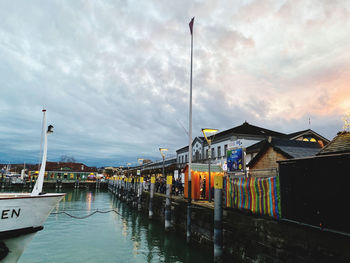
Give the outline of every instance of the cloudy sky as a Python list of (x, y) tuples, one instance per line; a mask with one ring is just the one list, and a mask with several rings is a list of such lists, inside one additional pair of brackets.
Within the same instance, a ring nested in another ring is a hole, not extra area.
[(195, 15), (194, 34), (193, 100), (193, 136), (200, 135), (201, 127), (211, 127), (223, 130), (242, 124), (246, 120), (251, 124), (286, 133), (290, 133), (310, 128), (331, 140), (343, 126), (342, 117), (350, 111), (350, 1), (334, 0), (294, 1), (188, 1), (114, 0), (108, 1), (64, 0), (5, 0), (0, 2), (0, 162), (37, 162), (39, 157), (42, 115), (41, 108), (46, 107), (48, 122), (55, 126), (55, 133), (49, 137), (48, 160), (57, 162), (62, 155), (69, 155), (89, 165), (124, 165), (128, 162), (136, 163), (137, 158), (160, 159), (158, 147), (168, 147), (170, 155), (187, 144), (190, 66), (190, 33), (188, 23)]

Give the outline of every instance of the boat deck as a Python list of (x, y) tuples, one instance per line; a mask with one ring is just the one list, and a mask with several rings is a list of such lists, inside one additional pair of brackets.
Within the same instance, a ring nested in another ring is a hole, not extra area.
[(0, 193), (0, 199), (14, 198), (25, 197), (29, 197), (30, 195), (30, 193)]
[(8, 199), (25, 198), (37, 198), (50, 197), (63, 196), (67, 194), (63, 193), (48, 193), (41, 195), (31, 195), (31, 193), (0, 193), (0, 200)]

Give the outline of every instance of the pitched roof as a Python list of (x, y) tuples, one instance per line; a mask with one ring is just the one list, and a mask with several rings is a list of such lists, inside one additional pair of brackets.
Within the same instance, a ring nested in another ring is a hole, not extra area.
[[(263, 139), (269, 137), (269, 136), (274, 137), (279, 137), (286, 136), (286, 134), (267, 129), (258, 126), (252, 125), (245, 121), (244, 123), (238, 126), (232, 128), (215, 134), (207, 137), (210, 139), (214, 142), (230, 136), (244, 136), (249, 137), (247, 136), (256, 137)], [(188, 145), (176, 150), (176, 151), (179, 155), (179, 153), (188, 152)], [(196, 137), (194, 140), (198, 138), (204, 142), (204, 146), (208, 145), (207, 144), (206, 140), (202, 137)]]
[[(46, 165), (46, 170), (49, 171), (57, 171), (66, 168), (68, 168), (73, 171), (88, 172), (93, 172), (97, 171), (96, 167), (89, 167), (82, 163), (61, 162), (60, 162), (47, 162)], [(83, 170), (81, 169), (83, 166)]]
[(249, 162), (248, 166), (255, 164), (259, 159), (266, 151), (270, 146), (277, 152), (283, 155), (287, 158), (291, 159), (292, 158), (301, 158), (316, 155), (320, 151), (321, 147), (317, 142), (308, 142), (302, 141), (292, 140), (277, 138), (271, 138), (271, 140), (266, 139), (258, 143), (247, 148), (247, 152), (250, 151), (258, 146), (260, 147), (259, 153)]
[[(192, 142), (192, 146), (197, 142), (195, 141), (199, 141), (201, 143), (205, 141), (205, 138), (200, 136), (198, 136), (194, 138)], [(181, 148), (176, 150), (177, 154), (185, 152), (188, 152), (189, 148), (189, 146), (187, 145)]]
[(323, 140), (328, 143), (329, 141), (328, 139), (322, 136), (314, 131), (310, 129), (306, 129), (308, 130), (304, 130), (288, 134), (283, 137), (284, 138), (288, 139), (293, 140), (301, 136), (314, 135), (314, 136), (319, 138)]
[(309, 142), (293, 140), (276, 139), (272, 139), (272, 145), (276, 150), (278, 149), (279, 150), (286, 155), (287, 155), (291, 158), (300, 158), (309, 156), (313, 156), (317, 154), (320, 151), (321, 147), (317, 142)]
[(340, 132), (334, 139), (317, 154), (318, 155), (345, 153), (349, 153), (350, 151), (350, 132)]
[(262, 140), (246, 148), (246, 152), (247, 154), (256, 152), (261, 150), (265, 145), (268, 141), (268, 139), (264, 139), (266, 140)]
[(308, 131), (310, 130), (308, 129), (306, 130), (304, 130), (288, 134), (287, 134), (284, 138), (292, 139), (296, 137), (298, 137), (303, 134), (307, 132)]
[(287, 135), (282, 133), (267, 129), (249, 124), (248, 122), (244, 122), (243, 124), (216, 134), (209, 137), (210, 138), (214, 137), (214, 135), (216, 140), (217, 138), (233, 134), (239, 135), (243, 135), (260, 136), (265, 137), (269, 136), (276, 137), (280, 137), (285, 135)]

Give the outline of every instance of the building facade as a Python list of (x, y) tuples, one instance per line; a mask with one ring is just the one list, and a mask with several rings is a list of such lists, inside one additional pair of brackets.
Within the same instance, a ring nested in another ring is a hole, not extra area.
[[(254, 158), (262, 149), (265, 144), (262, 142), (277, 139), (295, 141), (314, 142), (319, 144), (321, 148), (329, 142), (329, 140), (310, 129), (292, 133), (291, 134), (287, 134), (252, 125), (245, 121), (243, 124), (208, 137), (212, 141), (211, 146), (211, 163), (222, 165), (226, 163), (227, 155), (227, 150), (240, 146), (247, 149), (245, 159), (246, 164), (250, 163)], [(209, 163), (209, 156), (208, 152), (209, 146), (204, 137), (195, 137), (192, 143), (192, 162), (197, 163)], [(189, 147), (185, 146), (176, 151), (177, 157), (177, 166), (179, 169), (183, 169), (189, 161)]]
[[(276, 137), (287, 136), (285, 134), (264, 128), (252, 125), (245, 121), (242, 125), (223, 131), (208, 137), (211, 141), (211, 162), (216, 164), (223, 165), (226, 161), (227, 150), (237, 146), (248, 147), (256, 143), (269, 137)], [(209, 159), (209, 153), (208, 155), (209, 146), (204, 137), (195, 137), (192, 144), (192, 161), (198, 163), (208, 163)], [(188, 162), (188, 153), (189, 147), (187, 146), (181, 148), (176, 151), (178, 168), (183, 169)], [(247, 155), (245, 159), (249, 162), (254, 156)]]

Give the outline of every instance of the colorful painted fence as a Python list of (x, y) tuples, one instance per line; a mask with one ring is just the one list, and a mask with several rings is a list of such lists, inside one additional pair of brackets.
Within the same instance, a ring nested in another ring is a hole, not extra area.
[(236, 208), (244, 210), (248, 210), (252, 212), (257, 214), (266, 215), (279, 219), (281, 218), (280, 191), (279, 178), (277, 177), (259, 178), (255, 177), (247, 178), (243, 177), (241, 178), (228, 178), (226, 184), (226, 206), (230, 208)]

